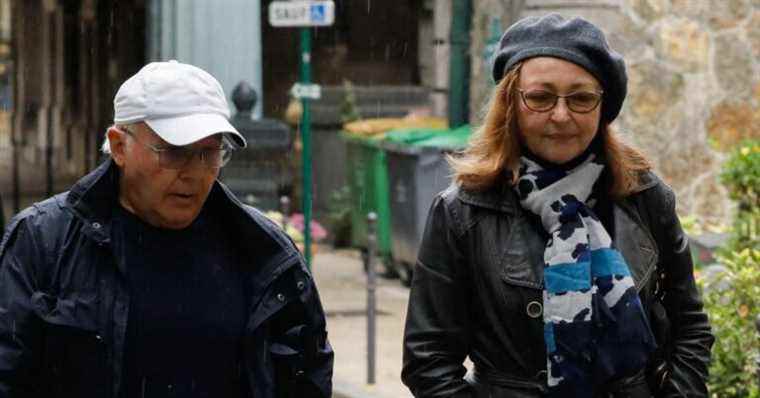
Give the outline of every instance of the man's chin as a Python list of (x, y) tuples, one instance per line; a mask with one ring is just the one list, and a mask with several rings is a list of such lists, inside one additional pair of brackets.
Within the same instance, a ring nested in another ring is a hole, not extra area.
[(185, 214), (174, 214), (170, 216), (164, 217), (157, 221), (158, 227), (166, 229), (179, 230), (186, 228), (191, 225), (193, 221), (197, 218), (198, 214), (196, 211), (192, 212), (188, 212)]

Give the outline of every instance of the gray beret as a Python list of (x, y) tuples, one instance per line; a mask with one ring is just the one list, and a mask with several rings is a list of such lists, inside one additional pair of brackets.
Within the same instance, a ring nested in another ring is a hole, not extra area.
[(618, 115), (627, 92), (627, 78), (625, 64), (621, 55), (610, 48), (602, 31), (594, 25), (582, 18), (564, 19), (561, 15), (555, 13), (540, 17), (527, 17), (517, 22), (507, 29), (500, 40), (499, 49), (494, 59), (492, 74), (497, 83), (516, 63), (532, 57), (547, 56), (559, 58), (576, 64), (587, 70), (602, 84), (604, 92), (602, 110), (602, 119), (608, 122), (613, 121)]

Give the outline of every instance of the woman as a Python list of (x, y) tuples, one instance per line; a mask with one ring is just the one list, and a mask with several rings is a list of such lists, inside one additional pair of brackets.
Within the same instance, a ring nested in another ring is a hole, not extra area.
[[(623, 58), (609, 48), (601, 30), (581, 18), (568, 20), (554, 14), (523, 19), (504, 32), (493, 68), (494, 89), (483, 127), (476, 133), (463, 156), (452, 160), (456, 183), (436, 197), (431, 208), (413, 280), (405, 331), (402, 379), (416, 397), (634, 397), (707, 396), (705, 382), (713, 337), (695, 284), (687, 241), (676, 216), (673, 192), (651, 173), (649, 163), (640, 153), (620, 141), (609, 126), (619, 113), (626, 93), (627, 80)], [(468, 375), (462, 361), (468, 356), (474, 367)]]

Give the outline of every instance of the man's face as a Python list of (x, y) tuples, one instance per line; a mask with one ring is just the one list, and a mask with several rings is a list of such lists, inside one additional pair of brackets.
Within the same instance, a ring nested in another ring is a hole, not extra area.
[[(199, 214), (219, 173), (219, 168), (208, 168), (197, 155), (180, 169), (166, 169), (159, 166), (159, 155), (150, 148), (169, 148), (170, 146), (144, 124), (140, 123), (130, 128), (132, 134), (113, 128), (108, 132), (113, 158), (121, 170), (119, 198), (121, 205), (147, 223), (156, 227), (171, 229), (182, 229), (191, 224)], [(221, 135), (217, 134), (188, 145), (193, 149), (206, 149), (219, 148), (221, 144)]]
[[(578, 156), (588, 147), (598, 131), (600, 121), (601, 105), (596, 106), (594, 110), (587, 113), (574, 112), (568, 108), (567, 98), (558, 98), (554, 108), (544, 112), (537, 112), (527, 107), (519, 92), (508, 95), (515, 95), (514, 100), (518, 102), (518, 113), (517, 117), (521, 141), (532, 152), (544, 160), (557, 164), (562, 164)], [(541, 91), (563, 96), (575, 93), (597, 93), (602, 90), (598, 81), (584, 69), (576, 64), (552, 57), (537, 57), (525, 61), (521, 66), (518, 88), (527, 93)]]

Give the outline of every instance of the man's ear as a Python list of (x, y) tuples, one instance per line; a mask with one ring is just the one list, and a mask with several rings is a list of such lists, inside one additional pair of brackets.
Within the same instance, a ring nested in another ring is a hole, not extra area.
[(120, 167), (123, 167), (127, 154), (127, 141), (126, 143), (127, 138), (125, 133), (112, 126), (108, 130), (106, 135), (110, 145), (111, 156), (116, 164)]

